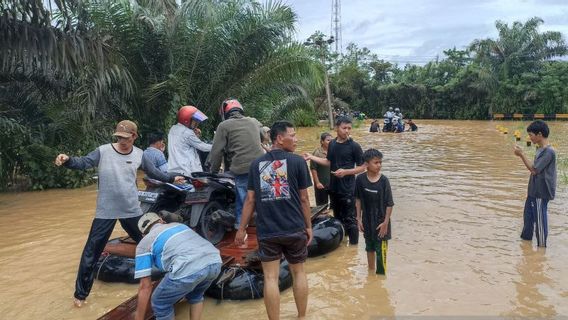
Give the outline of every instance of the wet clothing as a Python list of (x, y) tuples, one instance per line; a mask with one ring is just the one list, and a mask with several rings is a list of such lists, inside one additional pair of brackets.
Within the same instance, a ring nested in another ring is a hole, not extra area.
[(341, 194), (330, 191), (330, 206), (334, 213), (334, 217), (338, 219), (342, 224), (344, 228), (346, 235), (348, 235), (350, 244), (358, 244), (359, 231), (356, 219), (355, 202), (354, 195), (350, 194)]
[(548, 146), (543, 148), (539, 148), (536, 153), (533, 164), (536, 174), (530, 176), (528, 186), (527, 198), (525, 204), (523, 216), (523, 228), (521, 234), (521, 238), (527, 240), (532, 240), (533, 234), (536, 234), (537, 240), (537, 245), (541, 247), (546, 247), (548, 232), (547, 209), (548, 201), (554, 199), (555, 195), (557, 175), (556, 166), (556, 153), (552, 147)]
[[(330, 171), (330, 167), (321, 165), (314, 161), (310, 161), (310, 170), (315, 170), (320, 183), (324, 186), (324, 189), (318, 189), (314, 183), (314, 193), (317, 206), (322, 205), (329, 203), (329, 195)], [(314, 156), (322, 158), (326, 158), (328, 153), (324, 151), (322, 147), (318, 147), (320, 148), (315, 149), (313, 153)]]
[(175, 317), (174, 306), (183, 296), (189, 304), (197, 304), (204, 300), (203, 296), (205, 292), (211, 285), (219, 275), (222, 265), (218, 263), (208, 266), (194, 273), (183, 278), (172, 280), (169, 274), (164, 277), (154, 291), (151, 298), (152, 309), (156, 320), (173, 320)]
[(144, 157), (148, 158), (151, 163), (159, 170), (164, 173), (167, 173), (168, 169), (167, 165), (167, 161), (163, 152), (160, 150), (156, 148), (152, 147), (148, 147), (144, 152)]
[(262, 262), (268, 262), (277, 260), (281, 260), (282, 254), (290, 264), (304, 263), (308, 255), (307, 244), (307, 235), (305, 231), (300, 231), (291, 234), (272, 237), (259, 240), (259, 257)]
[[(76, 279), (74, 297), (80, 300), (85, 300), (90, 293), (94, 280), (95, 274), (95, 267), (114, 229), (116, 223), (116, 219), (105, 219), (95, 218), (92, 223), (90, 231), (82, 253)], [(134, 241), (138, 242), (142, 239), (142, 235), (137, 226), (139, 217), (118, 219), (122, 227)]]
[(379, 132), (379, 126), (378, 122), (374, 121), (371, 124), (369, 131), (370, 132)]
[(177, 123), (170, 128), (168, 135), (168, 171), (180, 174), (180, 175), (189, 176), (194, 172), (202, 172), (203, 170), (198, 150), (205, 152), (211, 151), (212, 145), (201, 141), (197, 136), (193, 130), (180, 123)]
[(555, 195), (557, 177), (556, 162), (556, 153), (552, 147), (548, 146), (549, 147), (539, 148), (536, 152), (533, 165), (537, 172), (537, 174), (530, 176), (528, 186), (528, 196), (538, 198), (552, 200), (554, 199)]
[[(354, 189), (355, 175), (350, 175), (339, 178), (332, 174), (330, 175), (330, 204), (336, 218), (342, 222), (345, 231), (348, 235), (351, 244), (358, 244), (359, 233), (355, 216)], [(330, 167), (331, 171), (335, 171), (340, 168), (345, 169), (350, 169), (363, 164), (362, 151), (361, 146), (357, 143), (350, 139), (342, 143), (338, 143), (336, 138), (329, 143), (327, 158), (330, 162)]]
[(174, 304), (181, 298), (185, 296), (190, 305), (203, 302), (203, 295), (205, 291), (217, 277), (220, 272), (222, 263), (219, 251), (211, 243), (204, 239), (184, 224), (176, 223), (163, 224), (159, 223), (152, 227), (150, 231), (139, 243), (136, 248), (135, 271), (135, 279), (151, 276), (152, 266), (156, 266), (161, 272), (168, 272), (152, 294), (151, 302), (156, 319), (174, 319)]
[(413, 122), (409, 122), (410, 130), (411, 131), (417, 131), (418, 129), (417, 125)]
[[(328, 148), (327, 158), (330, 162), (330, 170), (335, 171), (338, 169), (352, 169), (356, 166), (359, 166), (363, 164), (362, 154), (363, 154), (361, 146), (350, 138), (348, 140), (342, 143), (338, 143), (336, 138), (331, 141)], [(330, 190), (336, 193), (343, 194), (353, 194), (354, 188), (355, 176), (351, 175), (339, 178), (332, 174), (330, 177)]]
[(362, 174), (356, 177), (355, 197), (360, 200), (361, 204), (362, 217), (361, 217), (364, 230), (364, 236), (366, 240), (387, 240), (391, 239), (391, 222), (389, 221), (387, 234), (383, 237), (379, 237), (377, 227), (385, 220), (387, 207), (393, 207), (394, 205), (389, 179), (382, 174), (377, 182), (370, 182), (366, 174)]
[(375, 240), (377, 239), (371, 240), (365, 239), (365, 252), (375, 252), (376, 256), (376, 274), (386, 275), (387, 265), (388, 240)]
[(537, 245), (541, 247), (546, 247), (548, 232), (547, 209), (548, 199), (536, 198), (528, 196), (525, 203), (523, 218), (524, 225), (521, 234), (521, 238), (525, 240), (532, 240), (534, 234), (536, 234), (537, 241)]
[(211, 172), (219, 172), (223, 156), (227, 157), (230, 164), (230, 168), (225, 168), (225, 171), (230, 171), (235, 175), (240, 175), (247, 174), (251, 163), (256, 159), (264, 154), (264, 150), (261, 145), (260, 137), (262, 125), (256, 118), (245, 117), (239, 113), (233, 113), (230, 118), (220, 123), (216, 131), (210, 155), (210, 166)]
[(255, 194), (256, 223), (258, 240), (278, 236), (284, 236), (292, 233), (304, 231), (306, 227), (299, 191), (308, 188), (312, 185), (306, 161), (302, 157), (280, 149), (274, 149), (254, 161), (250, 167), (248, 185), (248, 190), (253, 190)]
[(138, 220), (142, 213), (138, 200), (138, 194), (136, 182), (137, 169), (141, 168), (152, 178), (173, 183), (174, 176), (162, 173), (153, 166), (150, 161), (139, 148), (134, 147), (130, 153), (126, 154), (119, 153), (110, 143), (99, 147), (84, 157), (70, 157), (64, 166), (71, 169), (85, 170), (94, 167), (98, 167), (98, 189), (96, 213), (81, 258), (76, 281), (75, 298), (83, 300), (89, 295), (94, 279), (94, 268), (114, 228), (118, 218), (123, 228), (135, 242), (143, 238), (137, 226)]

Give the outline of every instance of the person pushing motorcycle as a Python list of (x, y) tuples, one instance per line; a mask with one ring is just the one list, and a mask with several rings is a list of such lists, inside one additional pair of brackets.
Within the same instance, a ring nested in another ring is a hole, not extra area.
[(248, 173), (250, 164), (257, 158), (264, 154), (260, 139), (262, 125), (257, 119), (250, 117), (245, 117), (243, 107), (239, 101), (235, 99), (227, 99), (222, 104), (220, 110), (222, 121), (217, 127), (212, 147), (209, 158), (211, 172), (215, 173), (219, 172), (223, 158), (226, 157), (226, 163), (230, 164), (224, 169), (234, 175), (237, 192), (235, 214), (236, 218), (235, 225), (236, 230), (239, 224), (244, 201), (247, 193)]

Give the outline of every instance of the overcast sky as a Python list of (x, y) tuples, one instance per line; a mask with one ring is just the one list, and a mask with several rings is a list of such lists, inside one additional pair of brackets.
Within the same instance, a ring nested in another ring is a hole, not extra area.
[[(475, 39), (496, 38), (497, 34), (494, 24), (497, 19), (510, 24), (515, 21), (525, 21), (532, 17), (538, 16), (544, 20), (541, 31), (552, 30), (561, 32), (568, 38), (568, 0), (342, 0), (341, 15), (343, 49), (351, 42), (355, 43), (360, 47), (366, 47), (383, 59), (403, 64), (407, 62), (422, 64), (435, 58), (439, 54), (441, 58), (443, 50), (455, 47), (462, 49)], [(331, 35), (331, 0), (282, 0), (293, 8), (298, 16), (297, 39), (302, 42), (309, 37), (314, 31), (318, 30)]]

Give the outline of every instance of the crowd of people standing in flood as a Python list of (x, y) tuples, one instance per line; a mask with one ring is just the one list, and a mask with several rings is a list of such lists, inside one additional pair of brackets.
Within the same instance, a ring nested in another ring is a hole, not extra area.
[[(219, 250), (196, 239), (200, 237), (184, 224), (167, 223), (153, 213), (142, 214), (137, 202), (136, 169), (142, 168), (150, 178), (182, 184), (184, 177), (203, 170), (197, 150), (210, 151), (209, 165), (211, 172), (218, 172), (223, 167), (234, 174), (237, 193), (237, 220), (235, 242), (241, 245), (246, 237), (246, 227), (255, 210), (260, 259), (263, 266), (265, 281), (264, 294), (267, 313), (271, 319), (279, 319), (278, 268), (282, 254), (289, 261), (294, 281), (294, 294), (299, 318), (303, 318), (307, 311), (308, 286), (303, 265), (312, 236), (308, 190), (313, 185), (317, 205), (329, 202), (335, 217), (340, 220), (351, 245), (358, 245), (359, 232), (363, 233), (369, 268), (379, 274), (386, 274), (386, 254), (391, 233), (390, 220), (394, 203), (389, 179), (381, 173), (383, 153), (373, 148), (364, 151), (350, 136), (352, 125), (350, 117), (338, 116), (335, 125), (335, 139), (328, 133), (321, 134), (320, 149), (300, 156), (294, 154), (297, 143), (295, 128), (290, 122), (276, 121), (269, 130), (254, 118), (246, 117), (242, 106), (236, 99), (227, 99), (220, 108), (223, 120), (217, 128), (213, 144), (201, 141), (198, 125), (208, 117), (192, 105), (183, 107), (178, 111), (178, 123), (172, 126), (168, 135), (168, 159), (165, 165), (163, 134), (155, 137), (147, 153), (132, 145), (138, 136), (136, 123), (126, 120), (118, 122), (114, 135), (118, 142), (101, 146), (84, 157), (57, 156), (55, 164), (81, 170), (94, 167), (99, 169), (99, 188), (96, 213), (82, 256), (77, 277), (74, 304), (79, 307), (84, 304), (94, 281), (94, 267), (118, 219), (122, 226), (138, 245), (136, 255), (136, 278), (142, 279), (140, 283), (137, 318), (141, 320), (150, 299), (157, 319), (172, 319), (174, 303), (184, 296), (190, 304), (191, 319), (200, 319), (203, 308), (203, 293), (219, 273)], [(532, 165), (520, 151), (515, 151), (536, 178), (529, 186), (529, 196), (525, 210), (525, 229), (522, 239), (532, 239), (533, 224), (537, 225), (539, 244), (546, 245), (546, 206), (531, 210), (535, 205), (553, 199), (555, 183), (555, 152), (547, 145), (548, 129), (530, 127), (526, 130), (548, 151), (538, 153)], [(166, 277), (152, 293), (148, 270), (154, 265), (166, 273)], [(395, 122), (394, 114), (391, 125), (400, 126), (401, 113)]]

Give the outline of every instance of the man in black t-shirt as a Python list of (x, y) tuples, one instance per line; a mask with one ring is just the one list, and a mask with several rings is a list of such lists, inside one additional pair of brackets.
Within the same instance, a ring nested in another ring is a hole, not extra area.
[(354, 195), (354, 189), (355, 175), (365, 171), (365, 166), (363, 162), (361, 146), (349, 137), (352, 126), (352, 122), (350, 118), (346, 117), (338, 117), (336, 124), (336, 131), (337, 135), (336, 139), (331, 141), (326, 158), (322, 158), (316, 157), (308, 153), (304, 155), (305, 160), (310, 160), (322, 165), (330, 166), (331, 171), (330, 188), (330, 202), (336, 218), (341, 221), (348, 236), (350, 244), (358, 244), (359, 232), (355, 216)]
[(235, 238), (235, 243), (241, 246), (244, 242), (246, 231), (246, 227), (254, 211), (256, 210), (256, 228), (259, 247), (259, 254), (262, 264), (264, 276), (264, 301), (269, 319), (279, 319), (279, 290), (278, 281), (282, 253), (288, 261), (293, 277), (294, 296), (299, 318), (305, 318), (307, 307), (308, 288), (307, 279), (303, 265), (307, 257), (307, 247), (313, 237), (311, 225), (308, 189), (312, 184), (309, 175), (309, 171), (305, 160), (301, 157), (292, 153), (296, 149), (297, 140), (293, 126), (290, 122), (280, 121), (273, 124), (270, 133), (273, 147), (271, 151), (252, 162), (249, 170), (248, 191), (239, 228)]

